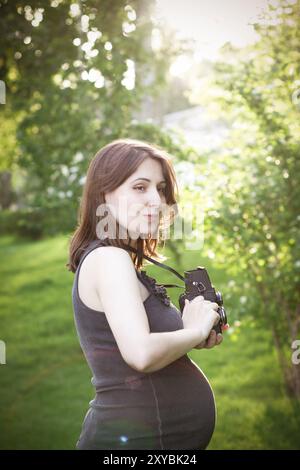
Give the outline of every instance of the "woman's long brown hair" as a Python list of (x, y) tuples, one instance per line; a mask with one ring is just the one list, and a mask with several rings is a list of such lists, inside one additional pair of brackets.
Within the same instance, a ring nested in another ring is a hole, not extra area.
[[(69, 271), (75, 272), (84, 251), (92, 240), (99, 239), (96, 232), (96, 227), (98, 223), (96, 214), (97, 208), (100, 204), (105, 204), (105, 193), (113, 191), (132, 175), (146, 158), (150, 157), (160, 162), (166, 183), (165, 198), (166, 204), (175, 208), (171, 213), (168, 223), (172, 222), (177, 212), (178, 188), (175, 173), (172, 166), (171, 157), (167, 152), (158, 146), (144, 141), (126, 138), (115, 140), (101, 148), (92, 159), (89, 165), (79, 209), (77, 227), (71, 238), (69, 248), (69, 261), (66, 265)], [(166, 259), (156, 252), (157, 245), (161, 242), (160, 231), (162, 227), (161, 220), (157, 238), (142, 239), (140, 236), (136, 241), (137, 255), (129, 251), (137, 270), (143, 265), (143, 255), (160, 259)], [(118, 237), (119, 231), (119, 225), (116, 220), (116, 238), (109, 240), (109, 245), (124, 248), (130, 245), (131, 240), (128, 236), (128, 244)]]

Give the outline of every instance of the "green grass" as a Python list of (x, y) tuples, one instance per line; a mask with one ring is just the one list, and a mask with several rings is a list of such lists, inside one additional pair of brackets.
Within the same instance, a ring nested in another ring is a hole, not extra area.
[[(6, 342), (6, 365), (0, 365), (0, 405), (1, 449), (74, 449), (89, 402), (94, 396), (90, 372), (80, 348), (74, 324), (71, 297), (73, 275), (64, 267), (67, 260), (67, 235), (33, 242), (22, 241), (7, 237), (0, 238), (1, 273), (0, 294), (0, 339)], [(214, 392), (217, 405), (217, 425), (208, 449), (300, 449), (300, 438), (299, 407), (285, 397), (281, 376), (269, 333), (252, 328), (248, 321), (243, 321), (239, 334), (225, 335), (222, 345), (210, 350), (191, 350), (189, 357), (198, 364), (210, 381)], [(226, 275), (215, 270), (208, 259), (195, 260), (195, 253), (187, 252), (183, 263), (189, 269), (201, 264), (206, 266), (221, 292), (227, 282)], [(166, 271), (149, 264), (146, 270), (161, 282), (181, 283), (179, 279)], [(169, 289), (169, 293), (175, 305), (181, 289)], [(170, 257), (165, 263), (176, 268), (176, 262)]]

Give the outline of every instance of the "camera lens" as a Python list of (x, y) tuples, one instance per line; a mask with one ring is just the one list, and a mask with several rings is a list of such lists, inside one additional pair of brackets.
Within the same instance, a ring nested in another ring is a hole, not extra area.
[(216, 293), (216, 300), (217, 298), (216, 302), (220, 305), (223, 305), (223, 301), (221, 293), (218, 291)]
[(220, 321), (223, 325), (227, 324), (227, 317), (226, 312), (224, 308), (225, 307), (220, 307), (219, 312), (218, 312), (220, 316)]

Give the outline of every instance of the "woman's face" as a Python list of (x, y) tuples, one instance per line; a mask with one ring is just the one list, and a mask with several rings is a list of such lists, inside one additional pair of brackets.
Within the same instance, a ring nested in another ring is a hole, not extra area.
[[(105, 199), (114, 218), (119, 222), (120, 228), (120, 238), (127, 238), (126, 229), (131, 239), (136, 239), (139, 237), (144, 238), (150, 233), (152, 239), (157, 235), (159, 223), (159, 213), (165, 202), (165, 194), (166, 182), (163, 175), (161, 163), (149, 157), (141, 163), (137, 170), (120, 186), (114, 191), (105, 194)], [(148, 214), (152, 214), (154, 217), (148, 218)]]

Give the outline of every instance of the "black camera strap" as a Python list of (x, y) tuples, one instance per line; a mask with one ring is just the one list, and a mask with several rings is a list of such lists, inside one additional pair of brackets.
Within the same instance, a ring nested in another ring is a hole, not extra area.
[[(185, 282), (185, 278), (177, 272), (174, 268), (170, 267), (151, 258), (145, 255), (143, 255), (143, 257), (156, 265), (160, 267), (168, 270), (174, 274), (178, 277), (183, 281)], [(176, 287), (185, 288), (185, 284), (184, 286), (175, 284), (159, 284), (165, 287)], [(132, 247), (126, 246), (127, 247), (123, 247), (127, 250), (137, 253), (137, 250)]]

